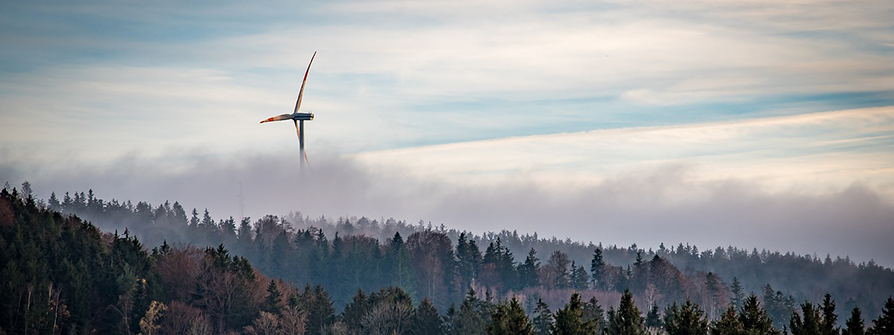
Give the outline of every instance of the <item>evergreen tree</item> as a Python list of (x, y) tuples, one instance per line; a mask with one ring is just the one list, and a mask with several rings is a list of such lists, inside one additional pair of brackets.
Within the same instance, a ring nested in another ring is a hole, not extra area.
[(865, 328), (860, 309), (856, 307), (853, 308), (851, 318), (847, 319), (845, 324), (846, 328), (842, 330), (841, 335), (864, 335)]
[(605, 330), (605, 335), (642, 335), (646, 334), (645, 326), (640, 312), (633, 302), (633, 297), (629, 290), (625, 290), (621, 298), (621, 301), (617, 311), (610, 307), (608, 314), (608, 324)]
[(308, 315), (306, 322), (306, 332), (310, 335), (324, 335), (325, 331), (335, 320), (333, 303), (328, 292), (325, 291), (321, 285), (317, 285), (311, 289), (309, 285), (305, 287), (302, 299), (304, 302), (304, 309)]
[(736, 310), (741, 309), (743, 301), (745, 297), (744, 295), (744, 291), (737, 277), (733, 277), (733, 282), (730, 288), (732, 295), (732, 304)]
[(449, 334), (455, 335), (476, 334), (485, 334), (486, 330), (486, 322), (483, 316), (486, 312), (489, 316), (489, 311), (485, 312), (481, 310), (482, 302), (478, 299), (474, 289), (470, 290), (461, 304), (458, 312), (454, 307), (448, 312), (449, 330)]
[(457, 267), (460, 283), (460, 289), (464, 290), (470, 287), (472, 280), (477, 277), (480, 270), (482, 259), (482, 255), (479, 248), (474, 240), (468, 240), (468, 236), (465, 232), (461, 232), (456, 247)]
[(487, 287), (496, 288), (500, 291), (517, 288), (518, 276), (514, 262), (514, 257), (507, 247), (503, 245), (499, 236), (496, 241), (491, 243), (485, 252), (482, 263), (482, 271), (487, 273), (481, 276), (481, 283)]
[(282, 295), (277, 286), (275, 280), (270, 280), (267, 290), (267, 296), (264, 302), (262, 309), (264, 311), (273, 314), (279, 314), (281, 308), (282, 300)]
[(575, 262), (572, 260), (571, 270), (571, 287), (576, 290), (582, 291), (587, 289), (589, 284), (589, 277), (586, 271), (583, 266), (577, 266)]
[(708, 321), (705, 317), (704, 313), (698, 305), (692, 303), (687, 299), (686, 303), (678, 307), (675, 302), (666, 310), (664, 318), (664, 328), (668, 335), (708, 335)]
[(394, 236), (391, 240), (386, 255), (386, 260), (388, 269), (388, 273), (391, 276), (390, 285), (400, 288), (406, 292), (412, 297), (416, 297), (416, 281), (415, 270), (413, 267), (412, 260), (404, 242), (399, 232), (396, 232)]
[(432, 303), (430, 299), (426, 298), (421, 301), (414, 314), (410, 330), (411, 334), (420, 335), (439, 335), (444, 334), (444, 331), (440, 316), (438, 313), (437, 309)]
[(839, 328), (835, 325), (837, 325), (837, 316), (835, 312), (835, 301), (831, 299), (831, 294), (826, 293), (824, 297), (823, 304), (821, 308), (822, 315), (822, 319), (820, 325), (820, 335), (839, 335), (840, 333)]
[(554, 318), (555, 322), (552, 327), (552, 334), (557, 335), (573, 335), (596, 334), (599, 326), (592, 320), (585, 321), (583, 317), (583, 308), (579, 293), (573, 293), (568, 304), (563, 308), (556, 311)]
[(499, 303), (491, 314), (491, 322), (486, 327), (488, 335), (534, 335), (534, 331), (531, 323), (529, 319), (514, 296), (508, 303), (506, 302)]
[(630, 290), (638, 294), (642, 293), (647, 286), (649, 281), (648, 268), (648, 264), (643, 261), (643, 251), (638, 249), (636, 253), (636, 257), (632, 271), (633, 270), (630, 283), (631, 287)]
[(608, 288), (605, 282), (604, 282), (605, 264), (603, 257), (602, 247), (597, 247), (594, 252), (591, 262), (590, 275), (593, 288), (599, 290), (604, 290)]
[(342, 312), (342, 318), (345, 322), (345, 325), (350, 331), (358, 333), (363, 333), (361, 322), (363, 317), (367, 314), (372, 307), (372, 303), (369, 298), (362, 289), (358, 289), (351, 302), (347, 304)]
[(739, 320), (744, 330), (748, 334), (780, 334), (780, 332), (773, 327), (773, 320), (769, 317), (767, 312), (760, 304), (757, 297), (753, 294), (752, 294), (744, 300), (743, 306), (739, 314)]
[(663, 326), (657, 305), (652, 305), (652, 306), (646, 316), (645, 323), (646, 328), (650, 330), (650, 333), (658, 333)]
[(790, 330), (792, 335), (814, 335), (821, 334), (820, 327), (821, 320), (820, 319), (820, 312), (818, 307), (815, 307), (811, 302), (803, 302), (801, 307), (803, 318), (797, 313), (793, 313), (790, 322)]
[(732, 304), (721, 315), (720, 319), (716, 320), (712, 323), (711, 332), (712, 335), (745, 335), (744, 327), (737, 317), (736, 310)]
[(520, 285), (521, 288), (532, 287), (536, 287), (540, 285), (539, 277), (538, 276), (541, 267), (539, 259), (536, 256), (536, 249), (531, 248), (524, 262), (519, 265), (518, 269)]
[(874, 335), (887, 335), (894, 334), (894, 300), (890, 296), (886, 301), (881, 315), (877, 319), (873, 320), (873, 325), (867, 333)]
[(774, 291), (772, 287), (768, 284), (764, 287), (763, 299), (764, 305), (768, 314), (773, 322), (774, 327), (778, 329), (784, 326), (786, 320), (790, 320), (794, 312), (795, 304), (795, 299), (791, 296), (786, 296), (780, 291)]
[(553, 326), (553, 317), (551, 312), (548, 306), (542, 299), (538, 298), (534, 312), (534, 317), (533, 324), (534, 332), (538, 335), (546, 335), (550, 334), (551, 329)]
[(552, 278), (552, 288), (558, 288), (560, 289), (569, 288), (570, 284), (570, 275), (569, 266), (571, 262), (567, 254), (557, 250), (550, 255), (548, 266), (549, 272), (549, 277)]
[(601, 331), (604, 327), (604, 310), (595, 297), (591, 297), (583, 306), (583, 318), (584, 322), (593, 322), (597, 327)]

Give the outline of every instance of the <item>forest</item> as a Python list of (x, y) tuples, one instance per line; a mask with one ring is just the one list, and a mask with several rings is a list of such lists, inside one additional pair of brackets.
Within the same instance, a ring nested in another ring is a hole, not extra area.
[(701, 251), (690, 245), (653, 249), (596, 245), (508, 232), (476, 234), (389, 219), (341, 218), (332, 223), (326, 218), (311, 219), (294, 212), (284, 217), (266, 216), (256, 220), (213, 219), (208, 211), (187, 211), (177, 202), (153, 206), (148, 203), (97, 199), (91, 190), (37, 201), (26, 182), (21, 190), (3, 188), (0, 208), (0, 334), (154, 333), (174, 334), (632, 334), (891, 334), (894, 320), (894, 272), (873, 262), (856, 264), (848, 259), (810, 256), (726, 247)]

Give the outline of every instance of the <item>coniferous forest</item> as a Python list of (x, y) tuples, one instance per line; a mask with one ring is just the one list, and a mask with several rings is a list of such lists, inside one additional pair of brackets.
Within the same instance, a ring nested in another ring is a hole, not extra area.
[(740, 249), (733, 247), (700, 250), (692, 245), (660, 246), (654, 249), (596, 245), (507, 231), (479, 234), (389, 219), (304, 217), (300, 213), (256, 219), (214, 219), (208, 211), (187, 210), (176, 202), (154, 206), (149, 203), (98, 199), (91, 190), (36, 200), (26, 182), (21, 189), (4, 188), (0, 194), (0, 334), (598, 334), (894, 334), (894, 272), (873, 262), (857, 264), (847, 258)]

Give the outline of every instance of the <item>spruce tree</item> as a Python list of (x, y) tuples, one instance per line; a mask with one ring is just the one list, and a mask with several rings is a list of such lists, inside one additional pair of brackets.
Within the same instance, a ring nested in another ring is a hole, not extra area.
[(583, 266), (577, 266), (575, 262), (572, 260), (571, 271), (571, 287), (576, 290), (582, 291), (587, 289), (589, 284), (589, 277), (587, 273)]
[(864, 335), (865, 329), (864, 322), (862, 318), (860, 309), (857, 307), (853, 308), (851, 318), (847, 319), (845, 324), (846, 328), (842, 330), (841, 335)]
[(311, 289), (308, 285), (305, 289), (304, 298), (306, 304), (305, 309), (308, 314), (306, 322), (306, 330), (308, 335), (322, 335), (327, 328), (335, 321), (334, 309), (332, 301), (329, 295), (320, 284)]
[(708, 335), (708, 322), (702, 309), (697, 305), (692, 303), (687, 299), (686, 303), (678, 307), (676, 303), (672, 304), (665, 313), (664, 320), (664, 328), (668, 335)]
[(491, 322), (486, 327), (488, 335), (533, 335), (535, 334), (531, 323), (527, 316), (514, 296), (509, 302), (503, 302), (498, 304), (491, 314)]
[(486, 331), (485, 327), (486, 322), (482, 315), (483, 313), (480, 308), (482, 306), (480, 299), (477, 298), (474, 290), (470, 289), (460, 307), (458, 311), (455, 308), (451, 308), (452, 311), (448, 311), (449, 323), (449, 333), (454, 335), (477, 334), (484, 334)]
[(358, 291), (353, 297), (351, 302), (347, 304), (342, 312), (342, 318), (345, 322), (346, 327), (351, 331), (358, 332), (358, 333), (362, 332), (362, 328), (361, 321), (364, 315), (366, 315), (372, 307), (372, 304), (369, 298), (362, 289), (358, 289)]
[(275, 280), (271, 279), (268, 286), (267, 291), (267, 296), (262, 307), (263, 311), (273, 314), (278, 314), (280, 310), (282, 301), (282, 295), (279, 290), (276, 284)]
[(886, 302), (881, 315), (877, 319), (873, 320), (873, 325), (868, 332), (869, 334), (876, 335), (887, 335), (894, 334), (894, 300), (890, 296)]
[(464, 290), (469, 287), (472, 280), (478, 276), (482, 260), (482, 255), (475, 241), (468, 239), (468, 234), (462, 232), (459, 237), (456, 247), (457, 269), (460, 281), (460, 289)]
[(736, 310), (741, 309), (743, 301), (745, 297), (744, 295), (744, 291), (737, 277), (733, 277), (733, 282), (730, 288), (732, 295), (732, 304)]
[(436, 307), (432, 304), (431, 300), (426, 297), (421, 301), (414, 314), (410, 330), (411, 334), (420, 335), (439, 335), (444, 334), (444, 329)]
[(558, 310), (555, 314), (555, 322), (551, 328), (553, 335), (573, 335), (596, 334), (598, 329), (596, 324), (591, 320), (585, 321), (583, 317), (583, 308), (579, 293), (573, 293), (568, 304), (563, 308)]
[(642, 335), (646, 334), (645, 326), (640, 312), (633, 302), (633, 297), (629, 290), (625, 290), (621, 298), (621, 301), (617, 311), (613, 307), (609, 309), (608, 316), (608, 324), (605, 330), (605, 335)]
[(602, 249), (601, 247), (597, 247), (594, 252), (593, 259), (592, 257), (590, 272), (592, 287), (598, 290), (603, 290), (608, 289), (604, 281), (605, 264), (603, 258)]
[(597, 327), (600, 331), (604, 326), (604, 310), (595, 297), (591, 297), (583, 306), (583, 320), (587, 322), (591, 321), (598, 326)]
[(720, 319), (716, 320), (712, 323), (711, 332), (712, 335), (743, 335), (745, 334), (743, 325), (739, 320), (737, 316), (736, 310), (732, 304), (721, 314)]
[(417, 294), (416, 289), (416, 279), (415, 272), (409, 252), (399, 232), (396, 232), (391, 240), (386, 253), (386, 266), (388, 271), (388, 275), (391, 279), (389, 284), (401, 289), (410, 295), (410, 297), (415, 298)]
[(790, 330), (792, 335), (815, 335), (820, 334), (820, 312), (818, 307), (815, 307), (811, 302), (803, 302), (801, 306), (803, 318), (797, 313), (793, 313), (790, 322)]
[(767, 312), (760, 304), (757, 297), (752, 293), (750, 296), (746, 298), (739, 314), (739, 320), (744, 330), (748, 334), (780, 334), (780, 332), (773, 327), (773, 321), (769, 316)]
[(539, 259), (536, 256), (536, 249), (531, 248), (523, 264), (520, 264), (518, 269), (520, 285), (521, 288), (532, 287), (540, 286), (539, 278), (538, 276), (541, 268)]
[(653, 333), (657, 333), (663, 326), (657, 305), (652, 305), (652, 306), (646, 316), (645, 322), (645, 326)]
[(821, 308), (822, 315), (822, 319), (820, 325), (820, 335), (839, 335), (840, 333), (838, 327), (836, 327), (837, 321), (837, 316), (835, 313), (835, 301), (831, 299), (831, 295), (827, 292), (824, 297), (823, 304)]
[(534, 330), (537, 335), (549, 335), (553, 324), (553, 319), (552, 314), (548, 306), (542, 299), (538, 298), (534, 312), (534, 317), (533, 324)]

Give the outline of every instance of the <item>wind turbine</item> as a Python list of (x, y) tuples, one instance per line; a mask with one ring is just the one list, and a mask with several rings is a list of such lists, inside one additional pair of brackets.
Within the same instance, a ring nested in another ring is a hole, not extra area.
[(315, 51), (309, 63), (303, 80), (301, 86), (293, 113), (289, 114), (283, 114), (260, 121), (260, 123), (275, 121), (292, 120), (295, 125), (299, 141), (302, 171), (307, 158), (304, 148), (304, 121), (311, 121), (314, 117), (314, 113), (300, 113), (299, 110), (302, 102), (304, 89), (310, 68), (317, 51)]

